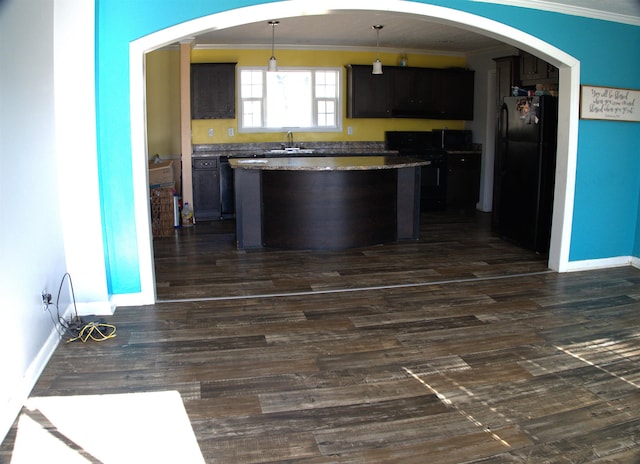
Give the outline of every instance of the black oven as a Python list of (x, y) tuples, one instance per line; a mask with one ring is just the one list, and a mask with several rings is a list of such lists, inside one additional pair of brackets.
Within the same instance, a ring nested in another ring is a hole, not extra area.
[(446, 206), (446, 175), (445, 152), (434, 144), (432, 131), (386, 131), (385, 136), (385, 148), (391, 150), (397, 150), (399, 155), (431, 161), (431, 164), (421, 169), (421, 211), (443, 210)]

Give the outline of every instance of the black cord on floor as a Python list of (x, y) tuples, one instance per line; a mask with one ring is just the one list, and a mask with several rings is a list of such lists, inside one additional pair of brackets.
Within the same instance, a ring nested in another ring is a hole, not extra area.
[[(108, 324), (103, 319), (98, 322), (92, 321), (86, 322), (81, 319), (78, 314), (76, 300), (71, 276), (67, 271), (61, 280), (55, 304), (57, 320), (56, 322), (50, 309), (51, 304), (46, 306), (56, 329), (62, 338), (68, 337), (67, 342), (72, 342), (78, 340), (85, 342), (89, 340), (98, 341), (103, 341), (112, 338), (116, 336), (116, 325)], [(61, 294), (64, 283), (68, 278), (74, 310), (74, 315), (71, 320), (67, 321), (60, 315), (59, 304)]]

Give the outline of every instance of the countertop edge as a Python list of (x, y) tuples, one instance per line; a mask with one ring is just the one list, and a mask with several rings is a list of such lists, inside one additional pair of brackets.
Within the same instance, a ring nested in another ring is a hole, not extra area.
[[(331, 171), (396, 169), (425, 166), (430, 164), (430, 161), (402, 157), (368, 156), (334, 157), (329, 156), (317, 157), (290, 156), (282, 158), (268, 158), (230, 159), (229, 162), (232, 168), (237, 169), (257, 170), (320, 171)], [(370, 162), (363, 164), (365, 160)]]

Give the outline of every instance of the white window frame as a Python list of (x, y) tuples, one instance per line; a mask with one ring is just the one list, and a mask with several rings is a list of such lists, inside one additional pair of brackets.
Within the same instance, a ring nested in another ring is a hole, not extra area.
[[(266, 117), (267, 100), (266, 77), (267, 70), (263, 67), (238, 67), (237, 71), (238, 93), (237, 91), (238, 107), (238, 132), (245, 133), (257, 133), (280, 132), (292, 130), (304, 132), (342, 132), (342, 111), (343, 103), (342, 96), (343, 92), (342, 87), (343, 69), (338, 67), (280, 67), (278, 71), (308, 71), (312, 73), (312, 83), (311, 87), (312, 97), (313, 127), (298, 127), (294, 126), (280, 127), (265, 127)], [(251, 98), (243, 99), (241, 75), (242, 71), (261, 71), (263, 76), (262, 83), (263, 87), (262, 94), (262, 127), (244, 127), (244, 111), (243, 100), (256, 100)], [(337, 73), (335, 106), (336, 122), (336, 126), (318, 126), (318, 102), (328, 100), (325, 98), (318, 98), (315, 94), (315, 72), (332, 71)]]

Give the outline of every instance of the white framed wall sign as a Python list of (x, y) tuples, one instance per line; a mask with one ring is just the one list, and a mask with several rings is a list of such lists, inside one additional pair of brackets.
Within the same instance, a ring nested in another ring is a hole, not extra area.
[(580, 112), (580, 118), (588, 119), (640, 122), (640, 90), (636, 90), (620, 88), (581, 85)]

